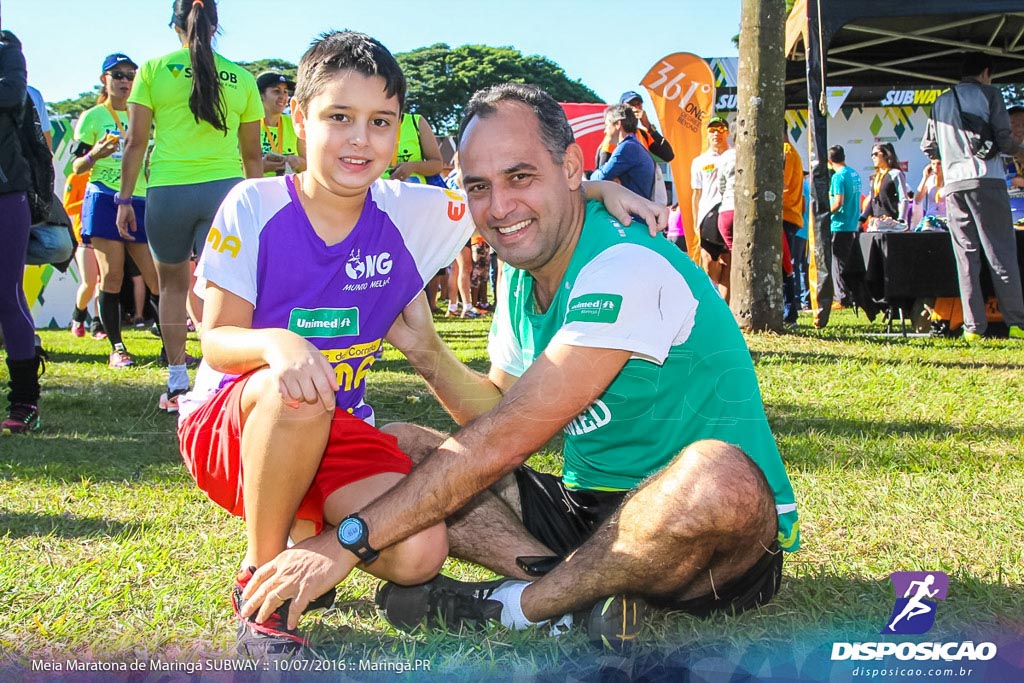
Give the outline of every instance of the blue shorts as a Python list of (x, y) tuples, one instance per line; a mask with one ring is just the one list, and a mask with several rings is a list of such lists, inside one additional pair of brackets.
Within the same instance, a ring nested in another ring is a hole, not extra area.
[(117, 241), (132, 241), (140, 243), (148, 243), (145, 227), (145, 212), (146, 202), (144, 197), (132, 197), (132, 204), (135, 214), (137, 230), (134, 234), (134, 240), (125, 240), (118, 231), (116, 225), (117, 206), (114, 202), (114, 191), (98, 183), (89, 183), (82, 203), (82, 224), (81, 237), (83, 243), (90, 244), (93, 237)]

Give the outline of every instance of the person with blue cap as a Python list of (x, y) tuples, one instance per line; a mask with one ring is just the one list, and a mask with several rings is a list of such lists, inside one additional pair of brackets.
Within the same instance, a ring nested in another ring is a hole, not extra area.
[[(654, 157), (656, 162), (671, 162), (674, 158), (674, 152), (669, 142), (660, 134), (643, 109), (643, 101), (641, 95), (635, 91), (626, 91), (619, 97), (619, 104), (629, 105), (633, 110), (638, 122), (637, 138)], [(615, 147), (614, 143), (606, 136), (599, 147), (595, 166), (600, 167), (607, 162)]]

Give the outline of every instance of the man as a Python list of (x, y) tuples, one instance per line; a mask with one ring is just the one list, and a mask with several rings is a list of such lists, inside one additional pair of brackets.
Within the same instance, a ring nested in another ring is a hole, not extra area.
[(724, 155), (729, 148), (729, 127), (726, 118), (715, 116), (707, 122), (708, 149), (696, 157), (691, 164), (691, 225), (696, 226), (700, 236), (702, 267), (714, 283), (721, 287), (728, 288), (728, 247), (718, 226), (718, 216), (722, 198), (722, 184), (720, 180), (720, 165)]
[(839, 145), (834, 145), (827, 150), (828, 165), (833, 172), (830, 182), (829, 195), (831, 216), (830, 223), (832, 236), (833, 274), (835, 285), (836, 302), (845, 308), (853, 305), (852, 295), (844, 281), (846, 262), (852, 249), (859, 226), (861, 186), (861, 180), (858, 172), (845, 164), (845, 149)]
[(607, 108), (605, 115), (605, 137), (615, 145), (615, 149), (608, 160), (590, 176), (592, 180), (609, 180), (616, 181), (640, 196), (652, 198), (655, 180), (655, 165), (653, 159), (636, 137), (638, 122), (632, 108), (622, 104)]
[[(1012, 156), (1003, 157), (1004, 164), (1006, 169), (1006, 179), (1012, 218), (1015, 225), (1024, 222), (1024, 150), (1019, 150)], [(1008, 109), (1012, 137), (1017, 141), (1024, 141), (1024, 106), (1017, 105)]]
[[(619, 104), (626, 105), (632, 109), (638, 122), (637, 138), (650, 153), (659, 161), (668, 162), (674, 160), (674, 152), (669, 142), (658, 131), (645, 112), (641, 95), (634, 91), (626, 91), (620, 97)], [(614, 144), (607, 137), (599, 148), (597, 166), (603, 165), (614, 148)]]
[(1024, 339), (1024, 302), (1003, 165), (998, 157), (988, 160), (980, 159), (971, 153), (962, 120), (964, 115), (974, 115), (986, 121), (993, 131), (996, 149), (1005, 154), (1017, 154), (1021, 148), (1021, 141), (1013, 139), (1008, 115), (1000, 91), (991, 85), (992, 57), (981, 53), (970, 53), (964, 57), (961, 82), (936, 100), (921, 145), (922, 150), (932, 159), (941, 159), (943, 165), (948, 222), (957, 268), (964, 318), (964, 340), (970, 343), (980, 340), (986, 332), (987, 321), (981, 285), (982, 250), (991, 268), (993, 283), (999, 306), (1011, 338)]
[[(493, 365), (487, 376), (464, 367), (433, 333), (429, 311), (422, 299), (411, 304), (387, 334), (424, 376), (463, 429), (450, 437), (408, 424), (387, 427), (418, 463), (408, 477), (338, 525), (342, 546), (289, 549), (257, 571), (245, 590), (246, 612), (266, 616), (290, 598), (289, 624), (293, 624), (310, 599), (338, 583), (359, 561), (442, 519), (448, 519), (451, 553), (513, 578), (481, 586), (442, 577), (418, 586), (385, 585), (377, 599), (389, 620), (403, 627), (440, 614), (449, 626), (492, 618), (514, 628), (567, 619), (562, 616), (595, 604), (587, 625), (612, 637), (631, 638), (635, 603), (605, 598), (626, 593), (697, 614), (739, 611), (767, 601), (780, 588), (781, 548), (795, 550), (800, 542), (793, 493), (765, 417), (750, 356), (731, 314), (706, 278), (674, 245), (636, 230), (627, 230), (580, 194), (584, 160), (560, 105), (533, 85), (505, 84), (475, 94), (460, 130), (460, 165), (474, 223), (507, 264), (489, 350)], [(527, 458), (561, 430), (565, 432), (565, 463), (562, 481), (521, 467)], [(556, 566), (533, 584), (521, 580), (544, 572), (546, 563)]]
[(783, 209), (783, 265), (784, 323), (789, 326), (796, 326), (800, 308), (799, 287), (795, 273), (793, 252), (796, 235), (803, 227), (804, 200), (803, 168), (801, 159), (789, 138), (788, 124), (784, 124), (784, 180), (782, 201)]

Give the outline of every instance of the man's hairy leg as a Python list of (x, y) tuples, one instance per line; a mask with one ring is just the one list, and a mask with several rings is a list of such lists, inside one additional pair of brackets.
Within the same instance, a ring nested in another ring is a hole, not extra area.
[(706, 594), (748, 571), (777, 537), (777, 519), (772, 493), (758, 467), (737, 448), (720, 441), (702, 441), (689, 446), (667, 467), (638, 488), (594, 535), (555, 569), (526, 588), (522, 596), (522, 611), (530, 621), (539, 621), (581, 609), (606, 596), (622, 593), (684, 600)]
[[(447, 520), (449, 549), (451, 556), (476, 563), (504, 576), (528, 578), (516, 563), (518, 556), (542, 556), (555, 554), (542, 543), (532, 537), (522, 524), (518, 507), (518, 492), (513, 476), (509, 475), (478, 495), (465, 507)], [(417, 464), (437, 448), (446, 438), (445, 434), (423, 427), (406, 423), (395, 423), (384, 426), (381, 430), (397, 437), (401, 449)]]
[(257, 370), (247, 381), (241, 396), (242, 430), (240, 449), (244, 475), (243, 490), (248, 546), (245, 562), (247, 566), (260, 566), (274, 558), (285, 549), (289, 531), (299, 504), (308, 491), (325, 450), (333, 413), (316, 404), (301, 403), (297, 409), (285, 405), (268, 369)]

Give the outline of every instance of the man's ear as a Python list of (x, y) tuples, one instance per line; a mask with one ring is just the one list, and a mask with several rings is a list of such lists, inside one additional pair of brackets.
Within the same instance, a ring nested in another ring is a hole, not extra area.
[(583, 151), (578, 143), (572, 142), (566, 149), (562, 166), (571, 190), (575, 191), (580, 189), (583, 180), (584, 162)]
[(297, 138), (305, 140), (306, 138), (304, 125), (305, 123), (305, 112), (295, 97), (290, 98), (290, 107), (293, 124)]

